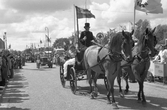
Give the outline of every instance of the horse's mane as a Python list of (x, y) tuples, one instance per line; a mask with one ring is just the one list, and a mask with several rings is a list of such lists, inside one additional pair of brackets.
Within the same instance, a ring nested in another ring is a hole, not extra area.
[(109, 47), (109, 51), (116, 51), (120, 52), (121, 51), (121, 47), (123, 39), (123, 36), (121, 32), (118, 33), (113, 36), (109, 36), (111, 37), (110, 40), (108, 47)]

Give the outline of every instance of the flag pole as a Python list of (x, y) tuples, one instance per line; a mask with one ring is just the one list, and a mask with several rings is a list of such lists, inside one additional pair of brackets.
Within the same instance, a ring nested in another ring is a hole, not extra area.
[[(85, 0), (85, 9), (87, 9), (87, 0)], [(86, 18), (86, 24), (87, 22), (87, 16)]]
[[(79, 28), (78, 19), (78, 15), (76, 10), (76, 15), (77, 21), (76, 20), (77, 26), (77, 43), (78, 47), (77, 48), (79, 47)], [(75, 8), (76, 9), (76, 5)]]
[[(133, 25), (134, 29), (134, 33), (135, 35), (136, 28), (135, 30), (135, 25), (136, 13), (136, 0), (134, 0), (134, 21)], [(136, 36), (132, 36), (134, 37)]]
[(75, 4), (74, 7), (74, 34), (75, 36), (76, 28), (76, 22), (75, 19), (76, 21), (75, 12)]

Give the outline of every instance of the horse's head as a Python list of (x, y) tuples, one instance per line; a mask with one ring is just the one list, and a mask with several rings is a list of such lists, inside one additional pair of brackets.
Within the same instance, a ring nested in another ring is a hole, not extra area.
[(155, 37), (154, 32), (156, 28), (155, 28), (151, 31), (147, 28), (143, 36), (143, 41), (144, 45), (143, 43), (143, 48), (148, 48), (151, 53), (150, 54), (151, 57), (153, 57), (158, 53), (156, 49), (155, 48), (156, 43), (157, 45), (156, 35)]
[(131, 61), (132, 59), (132, 49), (134, 45), (134, 40), (133, 42), (132, 36), (134, 32), (134, 29), (131, 33), (122, 31), (123, 39), (124, 39), (121, 48), (122, 46), (122, 52), (126, 60)]

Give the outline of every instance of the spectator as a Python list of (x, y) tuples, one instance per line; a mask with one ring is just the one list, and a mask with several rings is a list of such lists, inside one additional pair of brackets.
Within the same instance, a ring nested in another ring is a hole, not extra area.
[(165, 58), (167, 58), (167, 49), (165, 49), (165, 46), (161, 46), (160, 49), (159, 53), (155, 58), (153, 61), (153, 62), (158, 61), (161, 63), (165, 63)]

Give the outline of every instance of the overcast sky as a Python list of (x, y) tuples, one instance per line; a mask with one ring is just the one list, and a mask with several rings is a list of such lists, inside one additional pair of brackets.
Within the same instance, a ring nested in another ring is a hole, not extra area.
[[(91, 27), (90, 29), (95, 36), (99, 32), (107, 32), (110, 28), (114, 28), (120, 25), (124, 25), (129, 23), (129, 21), (133, 22), (134, 0), (0, 0), (0, 13), (1, 17), (0, 18), (0, 38), (4, 38), (3, 37), (4, 32), (7, 32), (7, 37), (8, 45), (11, 44), (11, 48), (15, 50), (24, 50), (27, 44), (29, 47), (31, 43), (39, 44), (40, 39), (44, 41), (46, 32), (44, 27), (48, 27), (49, 31), (49, 35), (51, 38), (52, 42), (54, 42), (56, 38), (68, 37), (71, 36), (74, 31), (74, 4), (82, 8), (85, 8), (85, 4), (87, 4), (86, 7), (95, 15), (96, 19), (91, 18), (86, 20), (89, 22)], [(160, 24), (167, 24), (167, 0), (161, 0), (162, 5), (163, 9), (163, 14), (150, 14), (146, 15), (146, 14), (142, 12), (136, 11), (136, 21), (140, 19), (146, 19), (150, 20), (152, 28)], [(79, 26), (80, 30), (84, 30), (84, 23), (87, 21), (84, 19), (79, 19)]]

